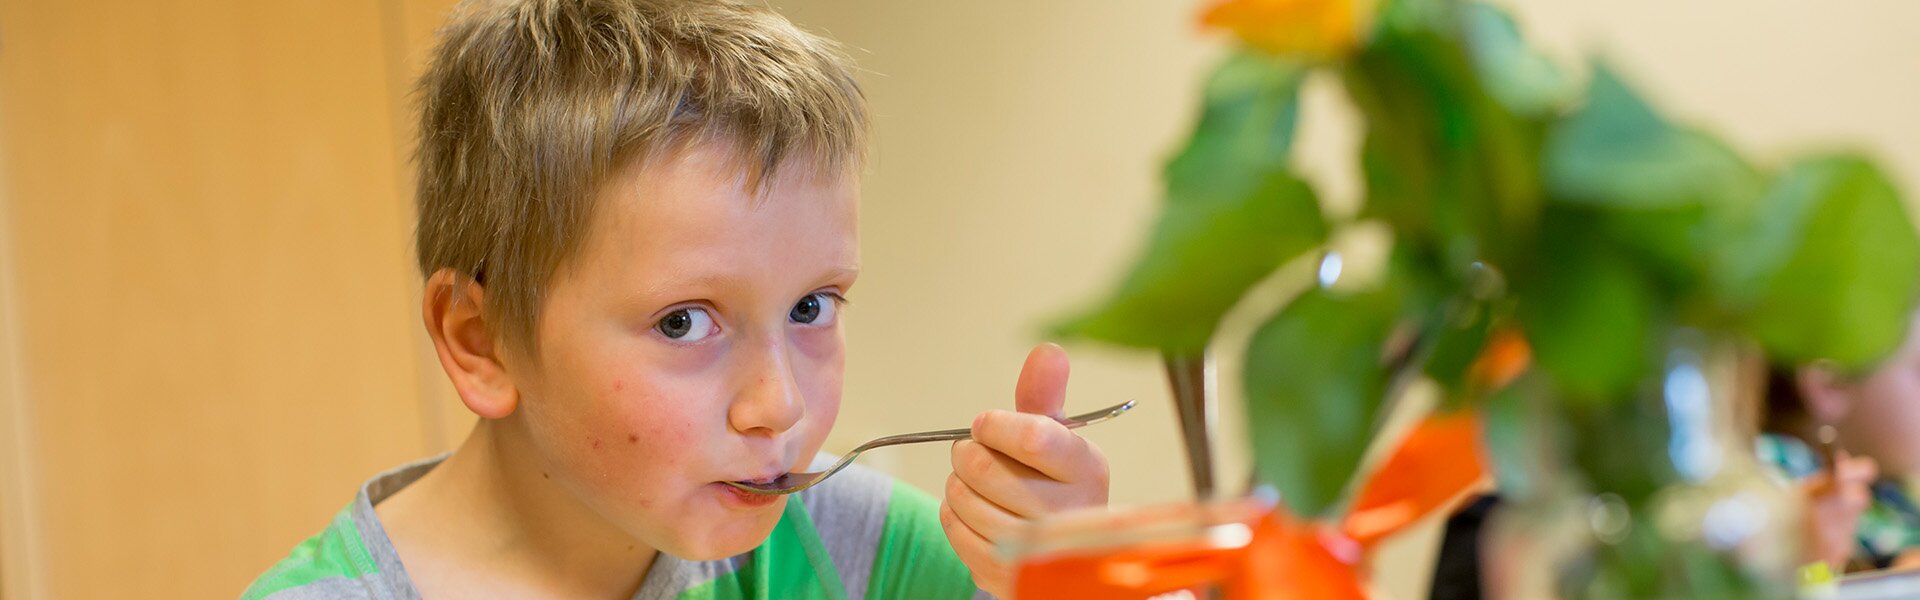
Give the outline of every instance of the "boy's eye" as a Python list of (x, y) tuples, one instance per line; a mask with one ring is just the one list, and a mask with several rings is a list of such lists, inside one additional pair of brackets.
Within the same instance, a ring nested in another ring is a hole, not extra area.
[(655, 329), (668, 338), (682, 342), (693, 342), (703, 339), (713, 333), (716, 329), (709, 313), (704, 308), (690, 307), (677, 310), (667, 315), (655, 324)]
[(796, 323), (823, 326), (831, 324), (837, 312), (836, 298), (825, 292), (811, 294), (803, 298), (791, 309), (789, 319)]

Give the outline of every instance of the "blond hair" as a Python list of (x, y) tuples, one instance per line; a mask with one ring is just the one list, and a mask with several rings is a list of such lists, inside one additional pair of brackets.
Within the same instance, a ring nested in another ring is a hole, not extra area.
[(722, 141), (732, 151), (745, 182), (756, 188), (784, 164), (801, 159), (824, 174), (845, 174), (862, 162), (868, 116), (848, 60), (831, 42), (803, 31), (767, 8), (713, 0), (470, 0), (455, 11), (419, 83), (420, 115), (417, 252), (424, 275), (450, 268), (484, 286), (484, 313), (510, 344), (530, 350), (546, 285), (584, 239), (597, 189), (612, 172), (697, 143)]

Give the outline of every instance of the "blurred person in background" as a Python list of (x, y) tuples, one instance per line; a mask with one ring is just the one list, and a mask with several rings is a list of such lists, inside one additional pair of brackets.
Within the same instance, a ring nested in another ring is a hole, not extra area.
[(1800, 365), (1775, 365), (1770, 369), (1762, 431), (1756, 442), (1763, 463), (1775, 467), (1807, 495), (1808, 507), (1806, 526), (1808, 561), (1824, 560), (1836, 571), (1912, 567), (1920, 564), (1920, 510), (1912, 484), (1920, 469), (1920, 320), (1910, 320), (1906, 337), (1898, 348), (1870, 372), (1844, 373), (1826, 361)]

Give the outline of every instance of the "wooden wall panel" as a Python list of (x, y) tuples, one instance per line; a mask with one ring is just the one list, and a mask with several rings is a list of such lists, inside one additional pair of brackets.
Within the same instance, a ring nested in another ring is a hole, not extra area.
[(22, 483), (39, 530), (29, 544), (41, 568), (6, 575), (9, 586), (31, 577), (50, 598), (230, 597), (301, 539), (319, 530), (367, 475), (445, 445), (428, 437), (410, 257), (404, 122), (401, 5), (380, 2), (209, 0), (187, 2), (11, 0), (0, 4), (0, 179), (9, 212), (14, 336), (24, 385), (8, 398), (32, 438), (20, 452), (38, 475)]
[[(37, 572), (36, 561), (39, 557), (37, 523), (32, 517), (36, 498), (28, 488), (28, 482), (38, 480), (29, 453), (33, 438), (24, 401), (24, 369), (20, 366), (13, 283), (12, 234), (5, 170), (0, 168), (0, 600), (11, 600), (43, 597), (43, 593), (33, 587), (40, 579), (24, 575)], [(0, 147), (0, 162), (4, 161), (4, 147)]]
[[(394, 95), (396, 113), (403, 116), (397, 129), (406, 152), (412, 152), (417, 129), (414, 117), (418, 99), (412, 92), (413, 82), (424, 68), (436, 39), (435, 34), (457, 2), (453, 0), (390, 0), (387, 4), (393, 35), (393, 59), (398, 66), (393, 71), (404, 75), (394, 83), (401, 93)], [(438, 364), (434, 349), (422, 328), (415, 327), (415, 353), (420, 364), (419, 397), (425, 415), (429, 443), (437, 451), (454, 449), (471, 429), (476, 417), (460, 404), (444, 372)], [(402, 175), (410, 194), (416, 171), (410, 168), (403, 171)], [(408, 298), (417, 306), (419, 298), (417, 292)]]

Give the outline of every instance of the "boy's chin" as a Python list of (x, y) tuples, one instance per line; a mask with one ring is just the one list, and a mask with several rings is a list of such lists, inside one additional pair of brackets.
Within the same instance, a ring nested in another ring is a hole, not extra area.
[(713, 540), (702, 540), (693, 542), (689, 547), (679, 551), (670, 551), (666, 553), (687, 561), (707, 561), (720, 560), (744, 554), (756, 548), (766, 540), (764, 535), (748, 541), (730, 543)]
[(721, 523), (704, 532), (690, 531), (683, 532), (675, 548), (661, 548), (668, 554), (687, 561), (704, 561), (725, 559), (749, 552), (765, 542), (778, 522), (780, 511), (772, 511), (772, 519), (759, 519), (739, 518), (729, 522)]

